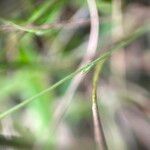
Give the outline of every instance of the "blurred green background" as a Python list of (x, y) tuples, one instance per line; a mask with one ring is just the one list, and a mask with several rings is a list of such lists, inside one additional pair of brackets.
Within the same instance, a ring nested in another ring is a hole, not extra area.
[[(1, 113), (20, 103), (24, 100), (33, 96), (46, 89), (78, 68), (85, 54), (88, 42), (90, 30), (90, 18), (88, 6), (86, 0), (0, 0), (0, 96), (0, 111)], [(98, 98), (101, 118), (108, 149), (113, 150), (141, 150), (150, 149), (150, 125), (149, 120), (150, 116), (149, 101), (150, 96), (149, 92), (150, 88), (150, 50), (150, 37), (148, 32), (128, 46), (113, 55), (104, 66), (98, 87)], [(75, 93), (71, 102), (66, 112), (62, 116), (55, 127), (55, 118), (54, 114), (64, 97), (72, 80), (66, 82), (54, 90), (46, 93), (24, 107), (4, 118), (0, 120), (0, 149), (35, 149), (80, 150), (91, 150), (95, 149), (91, 107), (91, 95), (93, 70), (84, 77)], [(120, 40), (122, 36), (125, 36), (136, 28), (150, 21), (150, 0), (96, 0), (100, 21), (99, 30), (99, 39), (96, 57), (115, 42)], [(33, 31), (24, 31), (15, 26), (16, 24), (31, 30)], [(82, 24), (72, 24), (70, 22), (84, 20)]]

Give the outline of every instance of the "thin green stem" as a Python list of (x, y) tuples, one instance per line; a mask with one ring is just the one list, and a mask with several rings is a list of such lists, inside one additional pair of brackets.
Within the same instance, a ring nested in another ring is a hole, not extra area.
[(105, 59), (100, 63), (99, 63), (96, 65), (94, 74), (93, 79), (92, 95), (92, 109), (93, 119), (94, 129), (94, 133), (96, 144), (96, 148), (99, 150), (106, 150), (107, 148), (106, 142), (102, 126), (101, 119), (99, 113), (99, 111), (97, 99), (97, 90), (98, 80), (100, 75), (102, 71), (102, 68), (106, 59)]
[[(44, 30), (39, 30), (32, 28), (30, 28), (16, 24), (11, 21), (10, 21), (0, 18), (0, 22), (1, 22), (5, 25), (6, 25), (5, 29), (7, 27), (11, 27), (11, 28), (16, 30), (17, 31), (22, 31), (31, 33), (39, 35), (37, 34), (41, 34), (44, 33)], [(2, 27), (1, 31), (3, 29)]]
[(101, 63), (105, 60), (109, 58), (112, 54), (114, 52), (118, 50), (123, 47), (127, 46), (129, 44), (134, 40), (145, 33), (150, 31), (149, 26), (148, 27), (147, 25), (140, 28), (119, 42), (114, 45), (116, 46), (114, 46), (102, 55), (95, 60), (89, 63), (81, 68), (76, 70), (76, 71), (72, 73), (67, 76), (50, 87), (41, 92), (36, 95), (33, 96), (28, 99), (25, 100), (19, 104), (0, 114), (0, 119), (1, 119), (18, 110), (25, 106), (29, 103), (37, 98), (42, 95), (53, 90), (62, 84), (66, 81), (71, 79), (72, 78), (77, 74), (80, 73), (84, 73), (90, 71), (92, 67), (96, 65), (97, 63)]
[(72, 27), (85, 25), (89, 23), (89, 20), (87, 19), (81, 19), (77, 21), (73, 21), (69, 20), (64, 22), (56, 23), (46, 24), (48, 25), (33, 26), (33, 25), (29, 27), (30, 26), (25, 26), (17, 24), (11, 21), (1, 18), (0, 19), (0, 23), (1, 21), (2, 25), (0, 25), (0, 31), (12, 31), (12, 32), (16, 31), (20, 31), (34, 34), (39, 35), (43, 35), (50, 32), (54, 29), (59, 29), (65, 26)]
[(19, 104), (8, 110), (3, 113), (0, 114), (0, 119), (1, 119), (10, 114), (21, 108), (37, 98), (45, 94), (46, 93), (51, 91), (66, 81), (72, 78), (75, 74), (79, 73), (80, 70), (78, 70), (74, 72), (64, 78), (56, 83), (50, 87), (33, 96), (28, 99), (25, 100)]

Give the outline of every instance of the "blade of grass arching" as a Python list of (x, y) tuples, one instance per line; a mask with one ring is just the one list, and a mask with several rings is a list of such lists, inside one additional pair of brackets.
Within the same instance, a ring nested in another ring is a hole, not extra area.
[(11, 21), (10, 21), (0, 18), (0, 23), (1, 21), (4, 25), (2, 29), (1, 27), (0, 31), (1, 29), (2, 31), (4, 27), (5, 30), (6, 28), (6, 32), (8, 27), (9, 30), (10, 27), (11, 30), (18, 31), (22, 31), (32, 33), (37, 34), (37, 35), (42, 33), (42, 30), (38, 30), (33, 28), (30, 28), (16, 24)]
[(108, 59), (112, 54), (114, 52), (128, 45), (137, 38), (141, 36), (145, 33), (150, 31), (149, 24), (138, 29), (134, 32), (132, 33), (128, 36), (123, 39), (119, 42), (117, 43), (111, 48), (106, 52), (95, 60), (72, 73), (67, 76), (53, 85), (46, 89), (40, 92), (36, 95), (33, 96), (28, 99), (25, 100), (19, 104), (0, 114), (0, 119), (1, 119), (14, 112), (25, 106), (29, 103), (37, 98), (42, 95), (53, 90), (62, 84), (66, 81), (72, 78), (77, 74), (81, 72), (84, 73), (86, 73), (90, 71), (92, 67), (96, 65), (98, 63), (103, 62), (103, 60)]
[[(88, 8), (89, 8), (90, 22), (91, 26), (90, 31), (89, 38), (86, 50), (81, 62), (79, 65), (79, 68), (92, 61), (93, 58), (96, 53), (98, 41), (99, 33), (99, 20), (98, 13), (95, 0), (87, 0)], [(58, 105), (55, 111), (54, 112), (54, 125), (52, 125), (56, 128), (66, 112), (67, 109), (71, 103), (72, 100), (76, 90), (77, 90), (78, 87), (83, 78), (84, 78), (85, 74), (77, 74), (72, 80), (65, 93), (61, 100), (61, 101)], [(64, 35), (63, 36), (64, 38)]]
[[(57, 13), (58, 14), (61, 7), (61, 4), (65, 4), (63, 3), (67, 0), (57, 1), (59, 0), (50, 0), (52, 1), (47, 1), (37, 10), (36, 10), (26, 22), (23, 23), (26, 24), (31, 24), (37, 20), (38, 20), (42, 17), (46, 12), (45, 18), (45, 21), (49, 21), (56, 17)], [(34, 28), (28, 28), (28, 27), (17, 24), (11, 21), (10, 21), (0, 18), (0, 22), (1, 22), (6, 26), (1, 26), (1, 29), (0, 30), (7, 29), (7, 28), (11, 30), (22, 31), (31, 33), (39, 35), (52, 31), (50, 30), (39, 29), (32, 27)], [(56, 4), (56, 6), (52, 6), (55, 4)], [(46, 13), (47, 12), (49, 10), (50, 12)], [(52, 28), (51, 26), (50, 29)], [(41, 19), (43, 20), (43, 18)], [(41, 22), (43, 23), (43, 21)]]
[(29, 27), (20, 25), (15, 23), (11, 21), (0, 18), (0, 21), (3, 25), (0, 26), (0, 31), (8, 31), (6, 32), (10, 31), (12, 32), (16, 31), (20, 31), (34, 34), (39, 35), (47, 34), (48, 33), (53, 31), (51, 30), (63, 28), (65, 26), (73, 28), (74, 27), (85, 25), (89, 23), (89, 20), (87, 19), (81, 19), (77, 21), (71, 21), (73, 22), (68, 21), (59, 23), (52, 23), (47, 25), (35, 26)]
[(100, 75), (102, 71), (102, 68), (106, 60), (105, 58), (101, 63), (99, 63), (96, 65), (94, 74), (93, 79), (92, 95), (92, 111), (93, 117), (94, 131), (94, 135), (96, 143), (96, 148), (102, 150), (106, 150), (107, 148), (106, 142), (104, 134), (102, 125), (101, 120), (99, 113), (99, 111), (97, 99), (97, 90), (98, 80)]

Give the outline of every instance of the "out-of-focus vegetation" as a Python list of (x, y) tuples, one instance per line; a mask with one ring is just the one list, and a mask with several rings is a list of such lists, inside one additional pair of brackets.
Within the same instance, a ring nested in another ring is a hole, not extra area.
[[(97, 91), (97, 96), (101, 121), (107, 146), (109, 150), (141, 150), (150, 149), (150, 125), (149, 121), (150, 115), (150, 96), (149, 92), (150, 88), (150, 53), (149, 49), (150, 39), (149, 32), (150, 4), (149, 0), (96, 0), (96, 4), (99, 16), (99, 33), (96, 51), (92, 53), (87, 51), (89, 45), (92, 43), (89, 38), (91, 31), (91, 24), (92, 20), (87, 0), (7, 0), (1, 0), (0, 3), (0, 149), (25, 149), (29, 150), (32, 149), (47, 150), (51, 149), (62, 150), (90, 150), (95, 149), (94, 130), (92, 118), (92, 106), (91, 102), (92, 92), (92, 79), (95, 65), (106, 58), (107, 60), (103, 65)], [(83, 77), (73, 78), (81, 73)], [(118, 50), (111, 55), (112, 50)], [(82, 68), (78, 70), (82, 63)]]

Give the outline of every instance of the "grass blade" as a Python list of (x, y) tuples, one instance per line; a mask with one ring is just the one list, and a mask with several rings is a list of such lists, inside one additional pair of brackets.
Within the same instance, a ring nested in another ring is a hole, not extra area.
[(113, 52), (114, 52), (130, 44), (132, 41), (141, 36), (145, 33), (150, 31), (149, 24), (141, 27), (131, 34), (123, 39), (119, 42), (116, 43), (115, 46), (114, 46), (102, 55), (95, 60), (79, 69), (72, 73), (67, 76), (53, 85), (43, 91), (42, 91), (36, 95), (25, 100), (19, 104), (0, 114), (0, 119), (1, 119), (20, 109), (25, 106), (29, 103), (34, 100), (38, 97), (43, 95), (44, 94), (53, 90), (62, 84), (66, 81), (72, 78), (77, 74), (81, 72), (83, 73), (89, 71), (94, 66), (98, 63), (103, 62), (104, 60), (109, 58)]
[(107, 148), (105, 137), (103, 131), (101, 120), (99, 113), (99, 111), (97, 99), (97, 90), (98, 80), (100, 75), (102, 71), (102, 68), (104, 64), (106, 59), (104, 59), (102, 63), (98, 63), (95, 68), (94, 76), (93, 77), (93, 81), (92, 96), (92, 109), (93, 119), (94, 129), (94, 133), (96, 144), (97, 149), (104, 150), (108, 149)]

